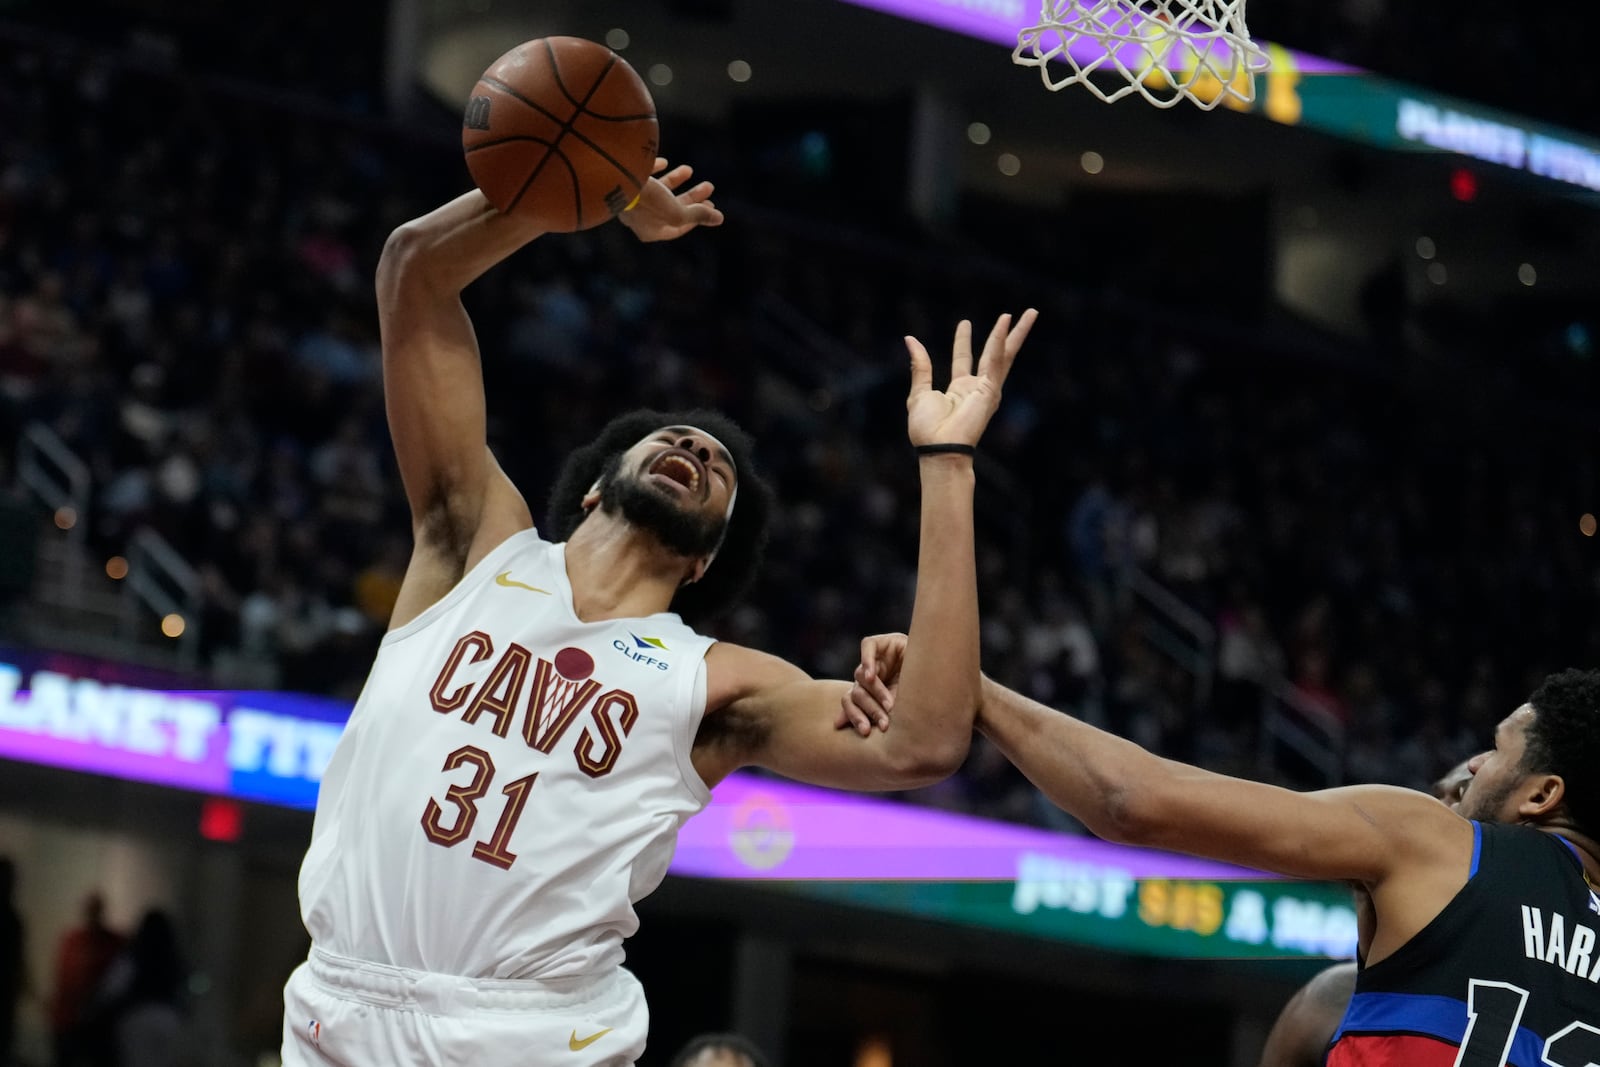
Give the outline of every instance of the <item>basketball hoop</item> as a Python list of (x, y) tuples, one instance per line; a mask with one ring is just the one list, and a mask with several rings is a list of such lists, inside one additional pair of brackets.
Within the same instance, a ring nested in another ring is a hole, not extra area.
[[(1020, 30), (1012, 58), (1017, 65), (1038, 67), (1046, 87), (1052, 91), (1080, 83), (1108, 104), (1136, 91), (1155, 107), (1169, 108), (1186, 98), (1206, 111), (1229, 99), (1246, 106), (1255, 99), (1255, 74), (1271, 67), (1271, 59), (1250, 37), (1244, 20), (1246, 0), (1044, 0), (1039, 24)], [(1097, 73), (1115, 85), (1110, 91), (1095, 82)]]

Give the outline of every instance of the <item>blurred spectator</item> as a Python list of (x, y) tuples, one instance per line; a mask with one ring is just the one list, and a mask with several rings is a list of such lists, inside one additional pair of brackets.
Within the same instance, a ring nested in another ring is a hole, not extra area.
[(1090, 617), (1095, 628), (1100, 634), (1107, 634), (1120, 607), (1118, 599), (1124, 587), (1125, 569), (1132, 565), (1132, 517), (1125, 501), (1121, 499), (1102, 472), (1097, 472), (1079, 495), (1067, 518), (1065, 540), (1077, 571), (1081, 576), (1089, 595)]
[(0, 856), (0, 1067), (10, 1067), (14, 1054), (16, 1013), (19, 1001), (27, 988), (24, 927), (14, 901), (16, 871), (13, 860), (8, 856)]
[(1313, 645), (1302, 650), (1295, 663), (1292, 678), (1303, 699), (1325, 716), (1328, 723), (1341, 728), (1349, 727), (1349, 716), (1343, 698), (1332, 682), (1329, 652), (1324, 647)]
[(107, 1034), (114, 1061), (110, 1067), (175, 1067), (186, 1060), (190, 1043), (185, 1036), (188, 974), (171, 918), (163, 909), (147, 910), (124, 949), (109, 966), (96, 991), (91, 1011), (99, 1031)]
[(1098, 642), (1085, 614), (1076, 601), (1059, 591), (1042, 590), (1033, 618), (1020, 627), (1022, 670), (1029, 679), (1031, 695), (1042, 702), (1075, 710), (1079, 716), (1097, 724), (1104, 720), (1102, 681), (1104, 672)]
[(1261, 605), (1241, 593), (1234, 602), (1225, 607), (1218, 617), (1217, 684), (1214, 707), (1219, 724), (1227, 731), (1253, 734), (1255, 721), (1259, 715), (1261, 687), (1282, 676), (1286, 666), (1284, 653), (1270, 629)]
[(83, 923), (63, 935), (56, 954), (55, 984), (49, 1007), (49, 1018), (54, 1050), (54, 1067), (104, 1067), (107, 1034), (96, 1025), (90, 1010), (97, 989), (107, 970), (125, 944), (125, 937), (105, 924), (105, 901), (99, 892), (92, 892), (83, 902)]
[(384, 538), (371, 562), (355, 576), (355, 602), (371, 627), (386, 630), (410, 559), (410, 544), (406, 539), (390, 534)]
[(38, 534), (40, 523), (38, 509), (17, 490), (0, 488), (0, 620), (9, 619), (25, 602), (25, 598), (32, 592), (38, 569)]
[(1347, 772), (1354, 782), (1382, 782), (1410, 786), (1417, 780), (1396, 764), (1396, 751), (1405, 726), (1393, 701), (1383, 692), (1377, 672), (1369, 663), (1357, 663), (1348, 672), (1344, 689), (1349, 715), (1348, 744), (1345, 757)]

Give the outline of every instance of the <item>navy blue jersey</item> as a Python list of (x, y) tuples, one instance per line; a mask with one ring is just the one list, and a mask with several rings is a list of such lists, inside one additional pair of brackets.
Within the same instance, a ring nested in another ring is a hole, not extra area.
[(1600, 1064), (1600, 899), (1587, 883), (1575, 849), (1559, 836), (1526, 826), (1474, 823), (1475, 844), (1469, 880), (1437, 917), (1391, 956), (1360, 971), (1352, 1000), (1327, 1056), (1328, 1067), (1587, 1067)]

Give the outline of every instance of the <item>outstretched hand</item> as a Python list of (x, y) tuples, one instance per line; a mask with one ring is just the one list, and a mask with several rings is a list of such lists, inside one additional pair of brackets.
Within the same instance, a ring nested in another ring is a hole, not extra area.
[(932, 360), (922, 343), (910, 335), (904, 338), (911, 357), (911, 387), (907, 402), (909, 439), (912, 445), (937, 444), (976, 445), (1000, 401), (1002, 386), (1038, 314), (1030, 307), (1013, 324), (1011, 314), (1001, 314), (988, 336), (974, 372), (970, 320), (961, 320), (956, 331), (951, 364), (951, 380), (944, 391), (933, 390)]
[(684, 163), (668, 170), (668, 160), (658, 157), (653, 176), (646, 181), (635, 204), (617, 217), (642, 241), (650, 242), (675, 239), (700, 226), (714, 227), (722, 224), (724, 216), (709, 199), (714, 191), (712, 183), (703, 181), (679, 191), (692, 176), (693, 169)]

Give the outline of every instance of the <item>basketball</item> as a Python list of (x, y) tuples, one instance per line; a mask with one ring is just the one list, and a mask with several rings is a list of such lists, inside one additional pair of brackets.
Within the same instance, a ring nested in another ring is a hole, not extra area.
[(466, 105), (462, 128), (463, 151), (472, 180), (498, 210), (537, 221), (550, 232), (574, 232), (602, 224), (632, 204), (652, 172), (658, 149), (658, 125), (651, 95), (636, 71), (610, 48), (582, 38), (555, 36), (526, 41), (495, 60), (480, 77)]

